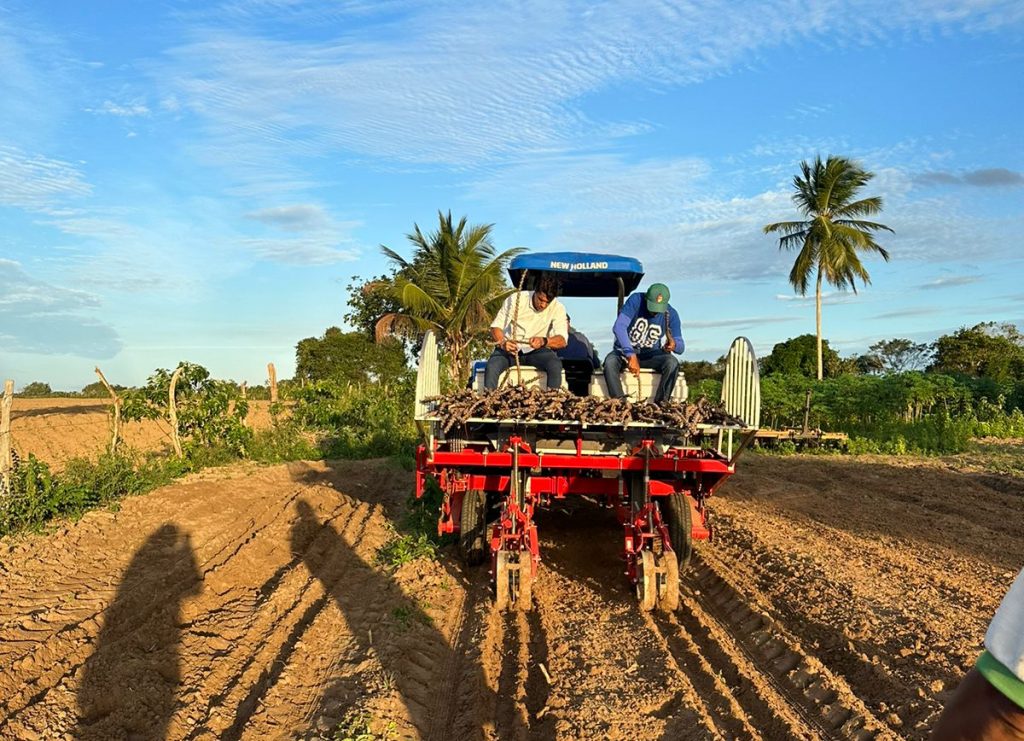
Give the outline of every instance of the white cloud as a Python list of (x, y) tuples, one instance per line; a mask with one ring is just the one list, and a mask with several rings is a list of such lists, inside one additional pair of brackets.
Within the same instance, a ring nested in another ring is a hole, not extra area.
[(11, 352), (54, 354), (69, 354), (100, 359), (111, 358), (120, 351), (122, 344), (117, 332), (110, 326), (85, 313), (100, 306), (99, 298), (91, 294), (50, 284), (32, 277), (15, 261), (0, 258), (0, 327), (3, 331), (5, 348)]
[(106, 100), (97, 108), (85, 108), (86, 112), (105, 115), (109, 115), (126, 118), (150, 115), (150, 109), (143, 103), (139, 101), (128, 103), (116, 103), (110, 100)]
[(29, 155), (17, 148), (0, 144), (0, 204), (36, 211), (43, 211), (67, 199), (88, 195), (92, 190), (79, 169), (67, 162), (48, 158), (41, 155)]
[(328, 228), (331, 222), (327, 214), (322, 207), (314, 204), (296, 204), (294, 205), (266, 208), (245, 214), (246, 218), (254, 220), (270, 226), (274, 226), (287, 231), (318, 231)]
[[(951, 0), (929, 3), (877, 1), (810, 11), (804, 5), (725, 2), (592, 3), (573, 0), (506, 1), (478, 5), (447, 1), (414, 6), (403, 14), (362, 4), (228, 3), (206, 16), (196, 16), (193, 40), (171, 51), (172, 67), (155, 72), (175, 98), (205, 122), (214, 152), (244, 148), (247, 154), (271, 159), (322, 152), (356, 152), (401, 161), (469, 166), (597, 148), (647, 127), (634, 111), (616, 120), (594, 120), (583, 114), (578, 102), (586, 95), (616, 85), (641, 83), (651, 88), (685, 85), (726, 73), (764, 50), (805, 39), (840, 39), (847, 44), (878, 44), (905, 32), (923, 33), (954, 27), (980, 31), (1021, 23), (1019, 4), (1010, 0), (991, 0), (966, 7)], [(271, 29), (308, 23), (301, 18), (316, 18), (325, 38), (316, 42), (283, 42)], [(362, 15), (358, 32), (344, 18), (351, 14)], [(816, 102), (800, 109), (805, 113), (818, 114), (823, 106)]]
[(329, 238), (299, 238), (295, 239), (245, 239), (240, 242), (241, 246), (261, 259), (288, 264), (301, 265), (324, 265), (355, 260), (359, 254), (358, 250), (338, 248), (336, 240)]

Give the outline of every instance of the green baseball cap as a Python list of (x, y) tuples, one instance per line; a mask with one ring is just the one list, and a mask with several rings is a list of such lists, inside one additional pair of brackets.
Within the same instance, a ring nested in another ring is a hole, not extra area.
[(670, 294), (668, 287), (660, 283), (654, 283), (646, 290), (646, 306), (648, 311), (652, 313), (663, 313), (667, 310)]

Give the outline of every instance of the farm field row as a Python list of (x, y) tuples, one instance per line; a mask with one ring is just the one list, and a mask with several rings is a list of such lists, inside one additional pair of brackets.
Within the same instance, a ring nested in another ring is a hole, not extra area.
[(316, 738), (330, 733), (353, 710), (380, 732), (393, 722), (397, 737), (438, 739), (575, 738), (925, 738), (945, 699), (979, 651), (987, 622), (1024, 557), (1024, 524), (1019, 516), (1024, 484), (1011, 477), (949, 470), (930, 461), (751, 455), (713, 501), (717, 538), (704, 544), (684, 577), (681, 609), (672, 615), (642, 614), (622, 573), (620, 531), (611, 512), (587, 500), (560, 501), (539, 517), (543, 560), (531, 612), (499, 613), (489, 601), (486, 568), (465, 570), (452, 553), (389, 570), (374, 561), (412, 487), (412, 475), (389, 461), (301, 463), (266, 468), (246, 465), (206, 472), (44, 534), (0, 541), (0, 665), (0, 736), (16, 738)]
[[(31, 454), (59, 469), (67, 460), (76, 457), (96, 458), (109, 444), (111, 435), (111, 404), (101, 399), (58, 398), (15, 398), (11, 411), (12, 437), (14, 447), (23, 458)], [(123, 423), (123, 440), (128, 447), (142, 452), (171, 450), (170, 425), (164, 420), (144, 420)], [(257, 429), (270, 427), (269, 401), (253, 400), (249, 402), (248, 424)]]

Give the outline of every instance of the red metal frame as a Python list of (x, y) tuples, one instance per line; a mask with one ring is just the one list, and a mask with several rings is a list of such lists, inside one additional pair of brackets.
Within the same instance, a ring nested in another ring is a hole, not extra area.
[[(446, 449), (448, 444), (432, 440), (432, 450), (421, 444), (416, 451), (416, 497), (422, 497), (428, 476), (437, 480), (444, 495), (438, 526), (439, 534), (459, 532), (462, 502), (467, 491), (478, 490), (505, 496), (500, 515), (490, 530), (492, 576), (500, 550), (529, 554), (531, 578), (536, 573), (540, 558), (538, 532), (533, 520), (535, 508), (550, 499), (576, 495), (602, 497), (615, 508), (624, 528), (626, 575), (634, 583), (638, 580), (637, 563), (640, 553), (660, 540), (662, 555), (673, 553), (668, 530), (655, 499), (677, 493), (684, 494), (691, 509), (691, 539), (708, 540), (713, 534), (704, 500), (721, 481), (736, 470), (718, 451), (687, 448), (671, 448), (659, 454), (652, 440), (644, 440), (628, 455), (583, 455), (581, 437), (577, 437), (575, 451), (535, 453), (521, 437), (512, 435), (504, 449), (496, 451), (474, 442), (457, 451)], [(648, 482), (646, 503), (634, 513), (621, 485), (622, 473), (643, 474)], [(530, 480), (518, 503), (512, 486), (515, 467)]]

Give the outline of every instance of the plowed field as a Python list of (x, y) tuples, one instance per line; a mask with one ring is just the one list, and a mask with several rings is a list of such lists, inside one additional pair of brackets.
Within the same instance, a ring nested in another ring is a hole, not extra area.
[(683, 579), (681, 607), (675, 614), (642, 614), (622, 574), (620, 530), (611, 511), (581, 500), (558, 502), (539, 519), (544, 559), (530, 612), (498, 613), (489, 601), (486, 568), (465, 570), (452, 553), (390, 570), (374, 562), (410, 490), (413, 476), (387, 461), (235, 468), (211, 473), (124, 502), (119, 512), (95, 512), (50, 534), (0, 543), (0, 738), (162, 739), (331, 738), (344, 718), (358, 712), (380, 733), (393, 723), (392, 738), (465, 739), (710, 739), (925, 738), (947, 695), (978, 653), (988, 620), (1024, 558), (1024, 487), (1018, 479), (955, 471), (927, 462), (750, 455), (713, 503), (718, 538), (702, 546)]
[[(111, 405), (107, 400), (66, 398), (15, 398), (12, 407), (11, 417), (13, 445), (22, 457), (32, 454), (58, 469), (73, 457), (95, 458), (107, 448), (111, 438)], [(140, 451), (171, 451), (170, 425), (165, 419), (123, 422), (122, 437), (127, 447)], [(270, 426), (269, 401), (253, 400), (249, 402), (248, 425), (256, 429)]]

